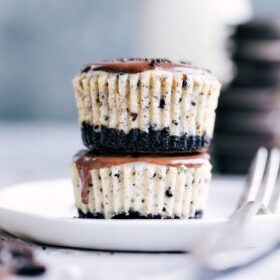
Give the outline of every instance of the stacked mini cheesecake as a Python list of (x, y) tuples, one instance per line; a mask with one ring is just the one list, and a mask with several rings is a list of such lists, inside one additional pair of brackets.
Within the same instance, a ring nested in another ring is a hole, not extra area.
[(180, 218), (184, 219), (201, 217), (204, 209), (211, 177), (211, 166), (207, 150), (211, 140), (215, 121), (215, 111), (221, 86), (217, 79), (207, 70), (197, 68), (185, 62), (175, 62), (165, 59), (123, 59), (96, 63), (87, 65), (73, 80), (83, 141), (87, 149), (79, 152), (73, 157), (72, 174), (76, 203), (81, 218)]

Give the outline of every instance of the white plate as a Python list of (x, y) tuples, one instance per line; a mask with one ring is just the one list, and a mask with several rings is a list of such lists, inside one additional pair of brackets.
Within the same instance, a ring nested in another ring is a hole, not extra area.
[[(213, 180), (206, 214), (204, 218), (199, 220), (111, 220), (79, 219), (73, 218), (76, 214), (72, 192), (72, 186), (70, 180), (61, 180), (27, 183), (0, 189), (0, 228), (22, 238), (53, 245), (80, 248), (135, 251), (178, 251), (189, 250), (195, 242), (214, 227), (222, 224), (232, 212), (238, 199), (243, 184), (242, 180), (221, 178)], [(251, 241), (245, 245), (255, 244), (259, 240), (255, 237), (260, 236), (261, 230), (275, 225), (275, 221), (280, 221), (280, 215), (257, 216), (252, 223), (252, 235), (247, 239)]]

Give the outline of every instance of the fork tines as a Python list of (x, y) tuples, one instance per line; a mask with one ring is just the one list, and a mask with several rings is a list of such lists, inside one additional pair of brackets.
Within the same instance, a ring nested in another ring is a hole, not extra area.
[(272, 148), (270, 151), (266, 148), (262, 147), (259, 148), (253, 161), (248, 174), (246, 188), (239, 203), (239, 206), (249, 201), (253, 201), (261, 204), (263, 208), (271, 212), (279, 212), (280, 182), (280, 176), (279, 172), (280, 162), (280, 148)]

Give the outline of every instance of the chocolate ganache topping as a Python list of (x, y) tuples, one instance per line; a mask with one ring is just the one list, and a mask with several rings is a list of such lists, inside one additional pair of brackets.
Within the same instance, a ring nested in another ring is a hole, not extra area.
[(88, 200), (88, 188), (92, 181), (91, 175), (90, 171), (94, 169), (104, 168), (113, 166), (118, 165), (135, 162), (145, 162), (147, 163), (174, 167), (179, 166), (196, 167), (202, 165), (205, 161), (210, 159), (210, 155), (206, 153), (189, 155), (164, 155), (164, 156), (155, 154), (135, 155), (120, 155), (116, 154), (110, 155), (97, 155), (90, 151), (82, 150), (75, 155), (73, 160), (76, 167), (78, 171), (81, 182), (82, 192), (82, 201), (87, 204)]
[(130, 73), (130, 74), (143, 72), (149, 70), (159, 69), (163, 70), (167, 70), (175, 72), (180, 72), (187, 73), (198, 72), (202, 74), (211, 74), (209, 70), (199, 68), (194, 66), (190, 63), (185, 61), (179, 61), (177, 62), (166, 59), (159, 58), (153, 59), (130, 58), (128, 59), (122, 59), (107, 61), (98, 62), (86, 65), (81, 71), (82, 73), (86, 73), (90, 71), (103, 71), (115, 73)]

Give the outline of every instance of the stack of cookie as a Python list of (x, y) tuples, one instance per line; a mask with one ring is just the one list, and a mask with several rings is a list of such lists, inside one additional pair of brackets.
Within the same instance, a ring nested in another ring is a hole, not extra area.
[(236, 74), (234, 79), (229, 87), (221, 96), (215, 136), (217, 161), (220, 170), (224, 172), (246, 173), (250, 164), (250, 162), (258, 147), (263, 146), (269, 147), (280, 146), (280, 123), (276, 121), (280, 118), (280, 22), (269, 19), (254, 20), (238, 26), (232, 39), (233, 45), (232, 53), (234, 62), (236, 67)]
[(201, 217), (205, 205), (211, 174), (211, 167), (207, 150), (212, 136), (215, 119), (215, 111), (220, 90), (220, 82), (208, 71), (194, 67), (184, 62), (175, 63), (165, 59), (122, 59), (97, 63), (87, 65), (74, 79), (74, 86), (83, 141), (88, 149), (78, 152), (74, 157), (72, 172), (76, 203), (80, 217), (85, 218), (197, 218)]

